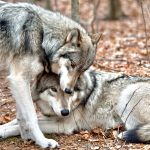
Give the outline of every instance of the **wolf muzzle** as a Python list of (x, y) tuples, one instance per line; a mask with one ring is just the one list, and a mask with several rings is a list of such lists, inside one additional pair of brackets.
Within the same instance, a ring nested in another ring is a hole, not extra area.
[(72, 94), (73, 92), (73, 90), (68, 88), (67, 89), (66, 87), (64, 92), (68, 94)]
[(69, 114), (69, 110), (68, 109), (65, 109), (61, 110), (61, 115), (64, 116), (68, 116)]

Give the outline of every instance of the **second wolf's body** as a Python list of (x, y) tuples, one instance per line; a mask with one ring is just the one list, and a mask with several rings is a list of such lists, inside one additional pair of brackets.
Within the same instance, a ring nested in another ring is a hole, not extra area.
[[(109, 129), (114, 128), (123, 123), (125, 124), (127, 131), (119, 134), (119, 137), (126, 140), (130, 142), (146, 142), (150, 140), (150, 136), (149, 132), (150, 126), (150, 121), (149, 117), (150, 111), (150, 87), (150, 78), (135, 77), (114, 73), (102, 72), (90, 71), (86, 71), (83, 76), (81, 76), (77, 83), (74, 94), (71, 96), (64, 98), (65, 95), (58, 96), (59, 90), (58, 91), (57, 78), (56, 80), (51, 94), (51, 84), (46, 83), (48, 84), (39, 84), (40, 89), (44, 90), (35, 90), (39, 91), (37, 95), (42, 99), (40, 105), (42, 111), (45, 116), (39, 119), (39, 125), (41, 129), (44, 133), (63, 133), (70, 134), (75, 131), (79, 131), (83, 129), (89, 130), (96, 127), (101, 127), (104, 129)], [(20, 134), (19, 133), (17, 122), (10, 125), (5, 125), (0, 128), (0, 135), (3, 137), (7, 137)], [(64, 117), (58, 114), (56, 110), (62, 111), (58, 109), (65, 105), (65, 109), (70, 109), (70, 114)], [(55, 105), (60, 106), (57, 108), (53, 107), (53, 105), (50, 101), (49, 97), (54, 97), (53, 102), (55, 98)], [(62, 97), (62, 99), (59, 103), (58, 98)], [(51, 107), (55, 109), (47, 109)], [(64, 104), (66, 100), (67, 105)]]

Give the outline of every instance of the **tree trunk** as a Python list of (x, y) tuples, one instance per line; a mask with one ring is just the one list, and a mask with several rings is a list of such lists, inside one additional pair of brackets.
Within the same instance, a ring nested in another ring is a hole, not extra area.
[(26, 0), (26, 2), (31, 3), (32, 3), (32, 4), (36, 2), (36, 0)]
[(109, 0), (109, 10), (107, 18), (108, 19), (112, 20), (116, 20), (122, 18), (124, 15), (122, 11), (121, 4), (120, 0)]
[(71, 15), (72, 19), (79, 23), (80, 21), (79, 8), (79, 0), (71, 0)]
[(52, 10), (52, 7), (51, 0), (46, 0), (46, 9), (51, 10)]

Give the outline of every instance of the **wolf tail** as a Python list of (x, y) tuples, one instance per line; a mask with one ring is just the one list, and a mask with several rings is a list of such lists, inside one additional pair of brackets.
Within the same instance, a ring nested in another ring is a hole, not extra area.
[(125, 142), (138, 143), (150, 143), (150, 123), (148, 124), (143, 124), (133, 129), (122, 132), (118, 135), (118, 138), (127, 141)]

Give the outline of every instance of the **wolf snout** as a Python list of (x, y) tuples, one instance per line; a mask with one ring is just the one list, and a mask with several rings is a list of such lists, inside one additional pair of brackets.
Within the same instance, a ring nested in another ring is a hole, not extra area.
[(69, 110), (68, 109), (65, 109), (61, 110), (61, 115), (64, 116), (68, 116), (69, 114)]
[(68, 88), (67, 89), (66, 87), (64, 92), (68, 94), (72, 94), (73, 92), (73, 90)]

